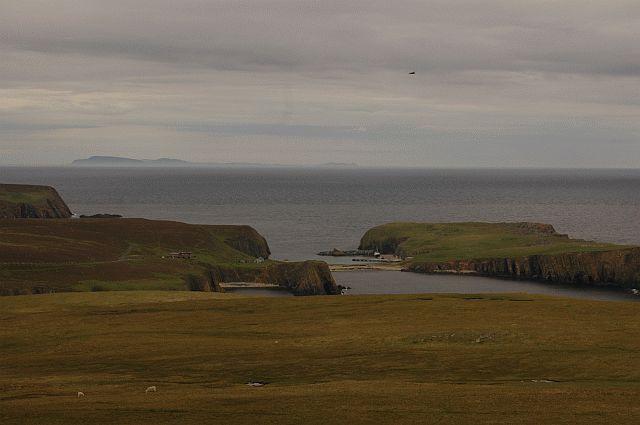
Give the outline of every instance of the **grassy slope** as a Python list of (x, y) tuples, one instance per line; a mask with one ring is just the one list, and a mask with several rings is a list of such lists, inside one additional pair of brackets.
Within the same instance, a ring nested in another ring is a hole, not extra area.
[(52, 192), (51, 188), (46, 186), (28, 185), (4, 185), (0, 184), (0, 201), (4, 201), (10, 203), (24, 203), (37, 205), (45, 202), (51, 196)]
[(491, 223), (468, 222), (464, 223), (392, 223), (378, 226), (368, 231), (362, 238), (361, 248), (375, 248), (382, 249), (386, 246), (395, 246), (399, 241), (401, 250), (405, 255), (413, 256), (415, 261), (436, 262), (463, 259), (480, 259), (518, 257), (537, 254), (554, 254), (572, 252), (600, 251), (623, 248), (623, 246), (568, 238), (556, 233), (549, 233), (544, 225), (524, 225), (520, 223)]
[[(474, 297), (452, 296), (391, 296), (284, 298), (240, 298), (222, 294), (178, 292), (64, 294), (0, 298), (0, 420), (3, 424), (32, 423), (63, 424), (85, 423), (118, 424), (163, 423), (199, 424), (206, 423), (373, 423), (508, 424), (639, 423), (640, 372), (635, 355), (640, 349), (639, 304), (566, 300), (517, 295)], [(272, 384), (262, 388), (250, 388), (243, 384), (250, 380), (266, 380)], [(156, 394), (143, 393), (149, 384), (159, 387)], [(85, 391), (86, 398), (76, 399), (76, 391)], [(490, 336), (476, 344), (478, 337)], [(532, 382), (546, 379), (559, 382)]]
[[(177, 222), (130, 219), (22, 220), (0, 220), (0, 286), (14, 288), (23, 285), (39, 285), (60, 290), (76, 289), (83, 290), (99, 287), (103, 289), (184, 289), (183, 276), (190, 273), (202, 273), (203, 264), (233, 264), (239, 267), (253, 267), (253, 264), (238, 264), (241, 260), (252, 261), (253, 257), (235, 249), (224, 241), (232, 237), (260, 242), (261, 237), (252, 229), (246, 226), (219, 226), (191, 225)], [(163, 255), (175, 250), (187, 250), (195, 253), (196, 260), (179, 260), (161, 259)]]

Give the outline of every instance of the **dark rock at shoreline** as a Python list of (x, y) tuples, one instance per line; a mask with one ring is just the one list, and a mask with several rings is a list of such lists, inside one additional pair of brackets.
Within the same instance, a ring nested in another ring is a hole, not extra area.
[(406, 271), (422, 273), (446, 273), (459, 274), (472, 273), (483, 276), (544, 281), (548, 282), (625, 287), (626, 288), (640, 288), (640, 247), (597, 252), (567, 253), (551, 255), (537, 255), (515, 258), (501, 258), (482, 260), (456, 260), (445, 262), (420, 262), (412, 263), (407, 267)]
[(322, 256), (336, 256), (334, 257), (343, 256), (371, 256), (374, 254), (374, 250), (366, 250), (361, 249), (353, 250), (340, 250), (336, 248), (331, 249), (333, 250), (327, 251), (322, 251), (317, 253), (317, 255)]
[(80, 215), (80, 218), (96, 218), (101, 219), (118, 218), (122, 218), (122, 215), (116, 214), (102, 213), (98, 213), (100, 214), (86, 215)]

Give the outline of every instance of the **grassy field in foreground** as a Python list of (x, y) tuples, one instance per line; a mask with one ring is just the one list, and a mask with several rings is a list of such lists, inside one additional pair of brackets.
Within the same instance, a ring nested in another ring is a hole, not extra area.
[(559, 234), (549, 225), (534, 223), (493, 223), (471, 222), (449, 223), (411, 223), (401, 222), (381, 225), (368, 230), (360, 242), (360, 249), (377, 249), (387, 253), (396, 253), (414, 257), (414, 261), (433, 262), (460, 260), (517, 257), (544, 254), (550, 255), (565, 253), (604, 251), (623, 248), (626, 246), (567, 238), (569, 237)]
[[(247, 298), (215, 293), (146, 291), (54, 294), (0, 298), (0, 424), (33, 424), (250, 423), (367, 423), (512, 424), (639, 423), (640, 369), (636, 363), (640, 344), (640, 304), (584, 301), (515, 295), (431, 295), (287, 298)], [(270, 382), (260, 389), (245, 384), (253, 379)], [(145, 387), (156, 384), (159, 392), (144, 394)], [(77, 399), (76, 391), (83, 391), (87, 397)]]

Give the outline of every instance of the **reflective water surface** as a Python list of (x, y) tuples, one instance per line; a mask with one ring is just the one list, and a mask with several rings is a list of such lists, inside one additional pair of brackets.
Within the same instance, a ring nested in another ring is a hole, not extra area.
[(337, 272), (333, 274), (337, 283), (351, 288), (347, 293), (352, 295), (367, 294), (409, 294), (432, 293), (459, 293), (468, 294), (491, 293), (520, 293), (545, 295), (584, 299), (630, 301), (640, 301), (640, 297), (626, 291), (610, 288), (577, 286), (527, 281), (517, 281), (471, 276), (447, 275), (430, 275), (404, 272), (388, 271), (354, 271), (352, 272)]

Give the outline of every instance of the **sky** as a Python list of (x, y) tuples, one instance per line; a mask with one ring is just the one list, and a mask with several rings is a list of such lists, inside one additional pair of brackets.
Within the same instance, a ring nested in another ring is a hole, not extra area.
[(62, 165), (93, 154), (148, 158), (169, 157), (201, 162), (248, 162), (311, 165), (328, 162), (354, 162), (362, 166), (458, 167), (639, 167), (640, 159), (640, 0), (538, 0), (432, 0), (252, 0), (0, 0), (0, 165)]

